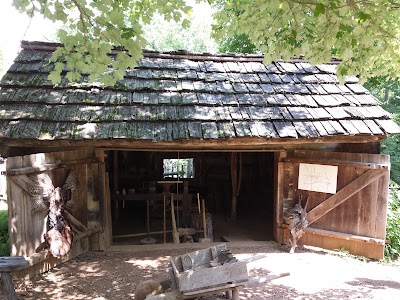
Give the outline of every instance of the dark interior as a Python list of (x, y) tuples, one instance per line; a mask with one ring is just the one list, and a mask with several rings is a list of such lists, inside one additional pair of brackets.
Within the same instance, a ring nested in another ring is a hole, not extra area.
[[(176, 201), (176, 217), (177, 227), (193, 227), (192, 219), (198, 215), (200, 219), (197, 193), (199, 198), (205, 200), (206, 212), (210, 214), (213, 241), (272, 240), (274, 197), (274, 152), (244, 152), (238, 153), (237, 172), (242, 174), (239, 195), (237, 199), (237, 217), (236, 222), (232, 222), (231, 217), (232, 186), (231, 171), (231, 152), (146, 152), (124, 151), (108, 151), (107, 170), (110, 176), (110, 185), (113, 225), (114, 244), (125, 243), (134, 244), (139, 243), (144, 238), (151, 236), (159, 243), (163, 243), (163, 199), (164, 185), (156, 182), (165, 180), (172, 181), (182, 181), (187, 183), (170, 184), (169, 191), (175, 194), (185, 194), (187, 201)], [(175, 169), (166, 171), (163, 165), (164, 159), (179, 159), (193, 158), (193, 166), (178, 166), (180, 173)], [(172, 229), (172, 221), (170, 209), (166, 212), (167, 220), (166, 224), (168, 232)], [(149, 230), (151, 234), (147, 235), (147, 202), (149, 202)], [(172, 242), (172, 235), (170, 231), (167, 235), (167, 242)], [(167, 194), (167, 210), (170, 205), (170, 194)], [(193, 178), (183, 178), (188, 174), (193, 174)], [(242, 168), (240, 172), (240, 156)], [(183, 169), (187, 171), (185, 175)]]

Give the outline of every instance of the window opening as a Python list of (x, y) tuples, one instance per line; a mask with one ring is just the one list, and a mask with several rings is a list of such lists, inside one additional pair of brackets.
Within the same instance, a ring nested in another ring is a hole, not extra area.
[(186, 158), (182, 159), (163, 159), (163, 177), (166, 178), (180, 178), (184, 179), (189, 178), (194, 178), (194, 159), (192, 158)]

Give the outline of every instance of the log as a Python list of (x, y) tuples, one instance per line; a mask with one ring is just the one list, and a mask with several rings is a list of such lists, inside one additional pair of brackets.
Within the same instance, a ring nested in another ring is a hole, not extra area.
[(24, 269), (28, 266), (28, 261), (26, 261), (24, 257), (20, 256), (15, 257), (0, 257), (0, 271), (4, 289), (8, 300), (19, 300), (16, 294), (15, 289), (10, 272), (16, 271)]

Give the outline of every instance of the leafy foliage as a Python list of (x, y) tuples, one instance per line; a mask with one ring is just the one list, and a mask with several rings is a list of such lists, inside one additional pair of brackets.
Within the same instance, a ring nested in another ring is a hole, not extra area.
[[(316, 0), (303, 1), (299, 0), (288, 1), (282, 0), (207, 0), (215, 5), (215, 36), (220, 39), (222, 52), (231, 46), (239, 51), (249, 53), (258, 49), (266, 55), (266, 62), (302, 55), (313, 64), (329, 61), (332, 53), (336, 52), (342, 61), (338, 69), (340, 76), (351, 74), (360, 75), (365, 78), (387, 74), (391, 77), (396, 77), (400, 70), (399, 54), (400, 50), (399, 32), (400, 2), (396, 1)], [(168, 21), (173, 20), (179, 23), (186, 29), (189, 25), (188, 15), (192, 9), (185, 0), (90, 0), (13, 0), (14, 7), (30, 15), (41, 14), (48, 19), (65, 23), (65, 28), (59, 31), (58, 38), (65, 48), (59, 48), (52, 59), (56, 67), (49, 77), (54, 84), (61, 81), (61, 72), (66, 72), (66, 78), (72, 81), (80, 81), (82, 73), (90, 73), (89, 80), (94, 81), (99, 80), (108, 85), (112, 85), (123, 76), (126, 68), (133, 67), (141, 55), (141, 49), (147, 46), (143, 28), (151, 23), (155, 15), (160, 15)], [(115, 46), (122, 46), (126, 51), (110, 58), (109, 54)], [(177, 42), (175, 33), (169, 36), (169, 43)], [(68, 68), (63, 64), (66, 59)], [(186, 46), (178, 43), (177, 47)]]
[(338, 75), (342, 78), (346, 75), (361, 75), (361, 79), (387, 74), (391, 77), (396, 77), (400, 68), (399, 60), (400, 48), (398, 36), (399, 32), (400, 3), (396, 1), (382, 1), (378, 3), (373, 1), (337, 0), (326, 1), (322, 0), (312, 0), (308, 1), (296, 0), (291, 1), (273, 0), (232, 0), (222, 1), (217, 0), (215, 6), (217, 10), (215, 14), (216, 22), (214, 28), (218, 39), (243, 35), (248, 36), (250, 42), (265, 55), (266, 63), (278, 60), (302, 55), (313, 64), (330, 61), (332, 52), (336, 52), (341, 60), (338, 70)]
[(181, 23), (178, 23), (173, 20), (168, 21), (159, 15), (155, 15), (151, 23), (143, 26), (144, 37), (146, 41), (146, 49), (160, 51), (185, 50), (195, 52), (216, 52), (217, 46), (215, 42), (211, 37), (212, 10), (209, 4), (204, 3), (195, 3), (191, 0), (190, 4), (193, 8), (193, 13), (187, 16), (190, 23), (189, 27), (184, 28)]
[(10, 248), (8, 232), (8, 211), (6, 210), (0, 210), (0, 256), (9, 256), (10, 252)]
[(385, 257), (390, 260), (397, 259), (400, 255), (400, 225), (399, 227), (400, 221), (400, 186), (393, 181), (390, 186), (389, 199), (389, 209), (387, 217), (386, 239), (391, 242), (385, 246)]
[[(122, 79), (126, 69), (133, 66), (142, 55), (142, 49), (146, 44), (143, 34), (142, 26), (150, 23), (155, 14), (160, 14), (167, 20), (174, 20), (181, 23), (185, 28), (189, 24), (186, 16), (192, 8), (186, 4), (185, 0), (173, 0), (169, 1), (159, 0), (94, 0), (90, 1), (84, 0), (51, 0), (13, 0), (13, 5), (22, 12), (32, 15), (39, 13), (51, 21), (63, 21), (66, 29), (59, 30), (58, 37), (65, 47), (59, 47), (55, 52), (51, 60), (55, 64), (55, 68), (50, 74), (49, 79), (55, 84), (61, 81), (61, 72), (66, 71), (66, 78), (70, 81), (80, 81), (82, 73), (90, 73), (89, 80), (94, 81), (99, 80), (107, 85), (113, 85), (117, 80)], [(115, 46), (122, 46), (127, 52), (121, 52), (114, 56), (109, 55)], [(65, 60), (67, 61), (67, 69), (64, 65)]]
[[(380, 100), (383, 108), (390, 112), (393, 116), (395, 121), (400, 125), (400, 88), (398, 80), (392, 80), (386, 77), (377, 77), (369, 79), (366, 83), (365, 87), (370, 90), (372, 94)], [(400, 185), (400, 135), (389, 135), (386, 141), (382, 143), (382, 152), (391, 156), (391, 179)]]
[[(400, 135), (389, 135), (386, 141), (382, 143), (382, 152), (390, 155), (391, 165), (391, 180), (389, 191), (389, 196), (387, 220), (386, 235), (386, 239), (390, 241), (390, 244), (385, 245), (385, 257), (389, 260), (397, 259), (400, 255), (400, 170)], [(378, 77), (369, 79), (365, 85), (371, 92), (375, 96), (380, 99), (383, 107), (393, 115), (398, 124), (400, 124), (400, 93), (399, 82), (386, 77)]]
[(251, 54), (259, 52), (255, 45), (250, 41), (248, 36), (244, 34), (235, 34), (233, 37), (227, 36), (220, 40), (219, 49), (220, 52), (224, 53), (231, 52), (242, 53)]

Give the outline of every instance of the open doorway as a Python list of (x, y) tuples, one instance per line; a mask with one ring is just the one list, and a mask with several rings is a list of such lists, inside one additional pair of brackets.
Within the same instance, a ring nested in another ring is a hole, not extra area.
[[(273, 235), (274, 189), (274, 152), (241, 152), (241, 181), (239, 193), (237, 199), (237, 222), (231, 222), (230, 217), (232, 202), (231, 152), (150, 152), (128, 151), (109, 151), (108, 170), (110, 177), (110, 189), (112, 196), (112, 207), (114, 243), (139, 243), (147, 236), (154, 238), (158, 243), (162, 243), (165, 229), (167, 233), (167, 243), (172, 241), (172, 226), (170, 208), (170, 193), (174, 193), (175, 205), (175, 216), (177, 227), (188, 228), (193, 227), (193, 219), (201, 211), (200, 199), (204, 199), (207, 213), (211, 215), (213, 241), (266, 240), (271, 240)], [(167, 197), (167, 208), (164, 207), (164, 197)], [(165, 181), (172, 182), (166, 190)], [(164, 229), (164, 214), (166, 214), (166, 224)]]

